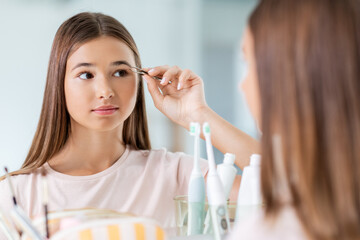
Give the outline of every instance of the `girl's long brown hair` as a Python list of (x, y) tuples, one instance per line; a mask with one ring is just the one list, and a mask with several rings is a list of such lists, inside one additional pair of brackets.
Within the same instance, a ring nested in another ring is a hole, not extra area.
[[(358, 0), (262, 0), (251, 16), (249, 23), (250, 29), (253, 34), (262, 108), (262, 160), (261, 180), (266, 216), (271, 219), (278, 215), (284, 204), (284, 189), (281, 185), (285, 183), (290, 202), (310, 239), (360, 239), (360, 58), (360, 5)], [(281, 158), (274, 159), (273, 142), (274, 135), (280, 136), (282, 144)], [(279, 159), (282, 160), (282, 170), (277, 163)]]
[[(69, 136), (70, 130), (70, 118), (65, 104), (64, 83), (66, 64), (69, 54), (82, 44), (90, 40), (103, 36), (110, 36), (118, 39), (124, 42), (132, 51), (134, 55), (136, 66), (141, 68), (141, 63), (137, 47), (132, 37), (125, 27), (115, 19), (109, 16), (99, 13), (82, 12), (72, 17), (63, 23), (59, 28), (55, 36), (52, 47), (42, 108), (39, 123), (27, 157), (20, 170), (13, 173), (16, 174), (28, 173), (41, 166), (57, 153), (59, 152), (66, 142)], [(129, 145), (134, 149), (150, 149), (151, 147), (148, 132), (144, 95), (143, 82), (139, 80), (138, 85), (137, 98), (134, 110), (129, 117), (124, 123), (123, 130), (123, 142)]]

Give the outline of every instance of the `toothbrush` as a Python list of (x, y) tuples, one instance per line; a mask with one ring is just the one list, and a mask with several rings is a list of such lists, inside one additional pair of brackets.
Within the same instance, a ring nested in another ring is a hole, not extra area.
[(48, 218), (48, 201), (49, 197), (48, 190), (48, 184), (46, 176), (46, 171), (43, 167), (41, 172), (43, 187), (43, 204), (44, 210), (45, 224), (45, 228), (46, 238), (49, 239), (50, 237), (49, 229)]
[(20, 235), (19, 234), (12, 223), (13, 222), (8, 221), (3, 211), (0, 206), (0, 232), (2, 231), (9, 240), (16, 240), (20, 239)]
[(190, 135), (194, 136), (194, 166), (191, 175), (188, 190), (188, 227), (187, 231), (188, 235), (202, 234), (204, 221), (205, 192), (205, 181), (200, 169), (199, 162), (199, 153), (200, 127), (200, 123), (191, 123), (190, 128)]
[(31, 221), (26, 215), (21, 208), (17, 205), (15, 205), (11, 212), (11, 216), (14, 222), (20, 227), (23, 232), (27, 234), (30, 238), (30, 239), (37, 240), (45, 240), (34, 226)]
[(208, 123), (204, 123), (203, 128), (203, 133), (205, 137), (206, 143), (206, 147), (209, 165), (209, 170), (207, 178), (207, 190), (211, 221), (212, 223), (213, 233), (215, 240), (221, 240), (221, 236), (229, 232), (230, 223), (226, 204), (226, 200), (222, 183), (216, 170), (216, 164), (214, 159), (214, 155), (211, 140), (211, 134), (210, 127)]
[(13, 235), (14, 234), (12, 230), (8, 227), (10, 226), (8, 226), (3, 223), (1, 223), (0, 226), (0, 231), (5, 235), (6, 239), (13, 240), (19, 239), (21, 237), (18, 235), (14, 235), (18, 237), (15, 239)]
[(11, 193), (13, 202), (14, 203), (14, 207), (11, 211), (11, 215), (15, 223), (25, 232), (31, 237), (31, 239), (37, 240), (41, 240), (43, 239), (40, 234), (33, 225), (30, 220), (19, 206), (18, 206), (14, 192), (13, 184), (12, 183), (7, 167), (4, 167), (6, 174), (6, 178), (7, 178)]
[[(15, 196), (14, 189), (12, 182), (10, 178), (10, 175), (7, 167), (5, 166), (4, 168), (6, 180), (7, 180), (9, 186), (10, 192), (12, 199), (14, 207), (15, 206), (17, 206), (17, 201)], [(11, 226), (12, 229), (8, 230), (8, 231), (12, 233), (9, 233), (13, 235), (12, 237), (13, 239), (15, 235), (16, 240), (17, 239), (19, 239), (21, 234), (21, 233), (19, 234), (16, 230), (14, 226)]]
[(4, 167), (4, 168), (6, 175), (5, 175), (9, 185), (11, 196), (12, 194), (12, 198), (14, 206), (18, 205), (17, 204), (17, 201), (15, 195), (14, 190), (10, 177), (9, 172), (7, 167)]

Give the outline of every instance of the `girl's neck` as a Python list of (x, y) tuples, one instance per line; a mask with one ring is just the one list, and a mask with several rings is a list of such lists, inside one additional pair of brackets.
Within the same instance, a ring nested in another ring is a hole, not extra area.
[(76, 176), (92, 175), (102, 171), (113, 165), (123, 154), (126, 148), (122, 138), (122, 126), (115, 129), (107, 131), (98, 131), (81, 128), (77, 128), (72, 131), (63, 149), (51, 159), (48, 162), (51, 167), (56, 171), (66, 174)]

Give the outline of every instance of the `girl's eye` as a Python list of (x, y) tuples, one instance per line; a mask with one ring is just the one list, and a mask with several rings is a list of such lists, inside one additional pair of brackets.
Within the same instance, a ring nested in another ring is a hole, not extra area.
[(128, 72), (125, 70), (119, 70), (115, 72), (114, 76), (117, 77), (124, 77), (128, 75)]
[(79, 78), (85, 80), (90, 79), (94, 77), (91, 73), (87, 72), (83, 72), (85, 73), (81, 73), (79, 76)]

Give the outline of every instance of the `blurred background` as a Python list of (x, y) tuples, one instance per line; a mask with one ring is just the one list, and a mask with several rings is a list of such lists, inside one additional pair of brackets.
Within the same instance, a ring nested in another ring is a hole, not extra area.
[[(241, 46), (241, 38), (249, 15), (256, 4), (256, 0), (88, 0), (0, 0), (0, 66), (1, 70), (0, 103), (0, 166), (7, 165), (11, 172), (20, 168), (27, 154), (39, 119), (52, 40), (59, 26), (68, 18), (82, 11), (100, 12), (113, 16), (125, 25), (135, 39), (141, 55), (143, 66), (148, 67), (167, 64), (191, 69), (203, 78), (205, 85), (205, 92), (208, 105), (228, 121), (252, 136), (257, 137), (257, 130), (243, 96), (238, 87), (245, 70), (245, 65), (242, 59)], [(151, 97), (146, 90), (147, 109), (150, 133), (153, 148), (166, 148), (171, 151), (181, 151), (189, 154), (193, 153), (193, 141), (185, 129), (177, 126), (160, 113), (153, 105)], [(215, 156), (217, 162), (222, 162), (223, 154), (216, 150)], [(204, 141), (202, 144), (201, 157), (206, 158)]]

